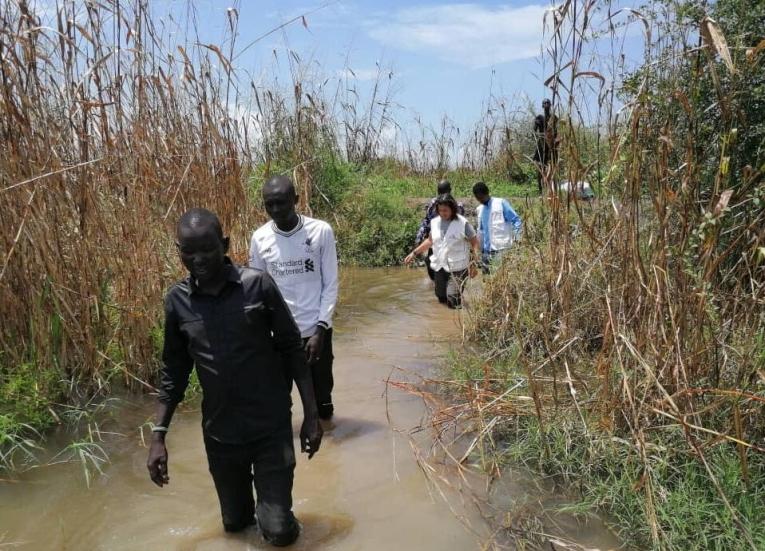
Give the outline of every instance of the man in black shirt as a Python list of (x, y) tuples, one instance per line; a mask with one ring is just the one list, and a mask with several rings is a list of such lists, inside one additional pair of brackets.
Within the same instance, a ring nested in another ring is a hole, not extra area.
[[(192, 368), (196, 368), (203, 393), (202, 414), (203, 433), (209, 466), (218, 494), (225, 531), (241, 531), (256, 520), (266, 540), (277, 546), (289, 545), (298, 537), (299, 527), (292, 512), (291, 495), (295, 462), (291, 423), (291, 403), (288, 380), (292, 378), (298, 387), (304, 411), (304, 421), (300, 433), (301, 451), (308, 453), (309, 459), (318, 451), (322, 436), (310, 372), (307, 366), (300, 333), (275, 283), (269, 275), (261, 271), (233, 265), (226, 255), (230, 239), (224, 237), (218, 217), (206, 209), (192, 209), (183, 215), (178, 225), (178, 246), (180, 258), (191, 275), (173, 286), (166, 295), (163, 361), (158, 408), (147, 465), (152, 481), (161, 487), (169, 482), (165, 437), (177, 404), (182, 401)], [(257, 508), (253, 498), (253, 481), (257, 495)]]
[(539, 193), (542, 193), (542, 183), (545, 178), (551, 179), (552, 175), (550, 171), (550, 166), (554, 167), (558, 160), (558, 148), (559, 142), (557, 134), (557, 125), (558, 121), (557, 116), (552, 113), (552, 105), (550, 99), (544, 99), (542, 103), (543, 109), (543, 114), (536, 116), (534, 122), (534, 132), (536, 139), (536, 147), (534, 155), (534, 160), (537, 164), (538, 172), (537, 176)]

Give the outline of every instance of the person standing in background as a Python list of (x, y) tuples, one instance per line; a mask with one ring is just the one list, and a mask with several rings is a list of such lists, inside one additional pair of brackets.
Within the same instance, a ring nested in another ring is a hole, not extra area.
[(557, 127), (558, 119), (552, 112), (552, 102), (548, 99), (544, 99), (542, 103), (543, 110), (543, 114), (536, 116), (534, 122), (534, 132), (536, 139), (536, 149), (534, 155), (534, 161), (536, 162), (538, 171), (538, 189), (541, 194), (542, 191), (542, 185), (544, 178), (551, 178), (552, 174), (551, 169), (557, 162), (558, 156), (558, 142)]

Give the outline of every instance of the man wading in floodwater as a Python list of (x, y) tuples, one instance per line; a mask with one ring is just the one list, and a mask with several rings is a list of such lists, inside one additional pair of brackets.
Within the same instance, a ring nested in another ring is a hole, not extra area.
[(334, 410), (332, 399), (333, 380), (332, 319), (338, 295), (338, 271), (335, 238), (331, 226), (325, 222), (297, 214), (295, 209), (298, 199), (293, 182), (286, 176), (279, 176), (269, 179), (262, 188), (264, 206), (272, 221), (258, 228), (252, 236), (250, 251), (250, 266), (268, 272), (276, 282), (295, 319), (302, 336), (306, 356), (311, 369), (319, 417), (326, 420), (332, 417)]
[(473, 195), (479, 203), (477, 210), (477, 228), (480, 239), (482, 255), (482, 269), (485, 274), (489, 274), (491, 262), (496, 259), (520, 237), (523, 222), (506, 199), (502, 198), (491, 198), (487, 184), (479, 181), (473, 187)]
[[(224, 528), (228, 532), (241, 531), (256, 521), (266, 540), (277, 546), (289, 545), (299, 536), (299, 526), (292, 512), (292, 490), (295, 461), (291, 422), (290, 378), (296, 382), (303, 406), (304, 419), (300, 433), (301, 450), (311, 458), (319, 449), (322, 437), (310, 371), (307, 367), (299, 331), (273, 279), (262, 271), (233, 265), (227, 256), (229, 237), (224, 237), (218, 217), (206, 209), (193, 209), (182, 215), (177, 228), (177, 241), (180, 257), (190, 276), (174, 285), (166, 295), (163, 363), (157, 412), (147, 464), (152, 481), (161, 487), (169, 482), (167, 452), (165, 440), (176, 405), (182, 401), (192, 368), (196, 368), (203, 394), (202, 421), (204, 440), (210, 470), (219, 498)], [(253, 499), (253, 481), (257, 496), (257, 507)]]

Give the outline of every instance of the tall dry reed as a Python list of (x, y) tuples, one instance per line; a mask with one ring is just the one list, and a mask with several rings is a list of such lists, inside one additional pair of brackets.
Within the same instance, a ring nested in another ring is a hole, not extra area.
[[(227, 57), (231, 54), (188, 37), (183, 43), (174, 43), (168, 31), (161, 31), (147, 1), (61, 2), (53, 13), (36, 14), (24, 0), (3, 3), (0, 14), (0, 200), (4, 229), (0, 237), (0, 343), (0, 379), (9, 380), (22, 365), (31, 367), (40, 381), (65, 381), (50, 398), (63, 399), (106, 387), (115, 374), (127, 385), (149, 384), (156, 361), (156, 329), (161, 321), (163, 290), (180, 275), (173, 244), (174, 223), (180, 213), (191, 206), (204, 206), (218, 213), (227, 231), (235, 235), (233, 255), (243, 261), (245, 234), (259, 219), (246, 199), (245, 188), (250, 152), (234, 114), (237, 81)], [(228, 10), (229, 35), (236, 37), (237, 12)]]
[[(669, 501), (690, 463), (703, 472), (719, 518), (729, 519), (735, 528), (729, 532), (713, 523), (686, 524), (702, 536), (756, 550), (762, 541), (756, 512), (734, 506), (749, 487), (755, 496), (761, 487), (750, 487), (750, 462), (761, 466), (765, 447), (765, 190), (762, 149), (764, 38), (749, 6), (732, 0), (714, 6), (729, 24), (726, 29), (711, 18), (700, 2), (664, 2), (650, 12), (611, 9), (611, 5), (569, 0), (547, 13), (549, 76), (547, 81), (559, 120), (560, 159), (545, 176), (545, 205), (528, 206), (524, 238), (489, 282), (468, 324), (468, 335), (486, 345), (481, 357), (513, 364), (513, 384), (497, 386), (497, 373), (489, 368), (466, 391), (470, 399), (461, 415), (477, 418), (482, 439), (515, 424), (518, 416), (537, 419), (544, 458), (584, 449), (569, 473), (574, 480), (622, 476), (635, 463), (638, 474), (628, 485), (642, 497), (640, 518), (646, 525), (626, 528), (632, 538), (657, 548), (678, 547)], [(590, 44), (620, 27), (628, 16), (645, 35), (645, 60), (635, 68), (592, 61)], [(555, 192), (558, 181), (592, 181), (602, 193), (592, 204)], [(732, 455), (740, 480), (724, 480), (710, 456)], [(616, 474), (601, 469), (605, 449), (624, 449), (625, 464), (615, 465)], [(586, 111), (597, 113), (601, 138), (595, 140), (596, 155), (580, 129), (592, 122)], [(567, 439), (557, 449), (555, 437)]]

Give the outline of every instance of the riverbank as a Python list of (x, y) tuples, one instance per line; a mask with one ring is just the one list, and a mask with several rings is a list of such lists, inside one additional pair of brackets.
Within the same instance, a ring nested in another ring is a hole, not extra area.
[[(653, 322), (637, 318), (641, 301), (630, 301), (629, 287), (639, 284), (640, 275), (621, 260), (627, 240), (619, 237), (619, 220), (627, 218), (607, 201), (573, 206), (564, 218), (568, 223), (557, 237), (550, 233), (550, 209), (535, 211), (525, 218), (525, 239), (513, 246), (465, 313), (467, 348), (452, 358), (441, 389), (453, 402), (449, 414), (474, 423), (481, 463), (488, 472), (498, 474), (520, 466), (552, 483), (561, 492), (579, 496), (562, 510), (581, 514), (601, 512), (626, 545), (647, 549), (718, 550), (765, 548), (765, 457), (761, 437), (765, 384), (762, 373), (763, 345), (761, 312), (754, 314), (755, 325), (739, 326), (733, 333), (718, 325), (706, 325), (710, 341), (722, 343), (699, 349), (699, 320), (680, 322), (692, 299), (650, 293), (653, 299), (671, 303), (659, 309), (647, 304), (645, 314)], [(716, 376), (713, 363), (699, 365), (689, 349), (713, 362), (716, 353), (728, 350), (728, 362), (721, 358)], [(663, 346), (680, 347), (676, 364), (659, 352), (663, 339), (671, 339)], [(653, 226), (648, 201), (639, 204), (646, 210), (640, 225)], [(685, 337), (670, 333), (664, 324), (684, 324)], [(671, 380), (672, 369), (686, 369), (680, 380)], [(591, 247), (590, 240), (612, 244), (608, 247)], [(750, 376), (736, 377), (736, 370), (749, 370)], [(646, 261), (654, 257), (641, 245)], [(666, 311), (669, 317), (656, 319), (658, 311)], [(522, 516), (524, 507), (507, 511)], [(678, 292), (672, 285), (666, 292)]]

